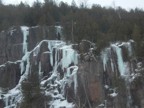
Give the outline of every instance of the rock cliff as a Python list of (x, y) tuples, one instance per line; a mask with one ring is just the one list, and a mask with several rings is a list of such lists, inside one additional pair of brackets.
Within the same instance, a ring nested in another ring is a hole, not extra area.
[(127, 42), (118, 42), (112, 43), (106, 48), (101, 51), (99, 56), (94, 53), (97, 49), (96, 44), (91, 42), (87, 40), (83, 40), (78, 44), (69, 44), (63, 41), (63, 28), (60, 26), (48, 27), (44, 26), (30, 27), (22, 26), (20, 27), (13, 27), (6, 31), (2, 31), (0, 34), (0, 108), (143, 108), (144, 106), (144, 79), (143, 75), (144, 69), (144, 63), (142, 58), (135, 57), (134, 46), (135, 42), (131, 40)]

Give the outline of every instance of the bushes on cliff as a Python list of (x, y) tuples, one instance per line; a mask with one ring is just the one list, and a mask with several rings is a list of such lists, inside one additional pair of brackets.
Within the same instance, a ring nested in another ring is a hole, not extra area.
[(41, 91), (40, 86), (39, 75), (37, 71), (34, 71), (38, 68), (36, 67), (31, 68), (34, 70), (30, 70), (29, 74), (27, 79), (22, 82), (22, 87), (21, 85), (22, 93), (23, 97), (22, 102), (20, 106), (20, 108), (45, 108), (45, 104), (46, 98), (42, 92), (42, 89)]

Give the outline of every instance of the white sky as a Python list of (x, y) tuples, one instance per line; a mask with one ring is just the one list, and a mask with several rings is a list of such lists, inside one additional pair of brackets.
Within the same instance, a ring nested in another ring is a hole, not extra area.
[[(115, 3), (115, 6), (120, 6), (126, 9), (134, 8), (138, 7), (139, 8), (143, 8), (144, 10), (144, 0), (75, 0), (75, 1), (77, 4), (78, 6), (81, 2), (85, 1), (89, 1), (87, 3), (90, 7), (91, 5), (91, 4), (95, 3), (96, 4), (100, 4), (102, 6), (107, 6), (105, 7), (114, 6)], [(21, 1), (26, 2), (31, 5), (34, 1), (37, 1), (35, 0), (2, 0), (4, 4), (10, 4), (8, 3), (17, 4), (21, 2)], [(59, 2), (61, 1), (68, 2), (66, 3), (71, 4), (72, 0), (54, 0)], [(43, 2), (45, 0), (38, 0)]]

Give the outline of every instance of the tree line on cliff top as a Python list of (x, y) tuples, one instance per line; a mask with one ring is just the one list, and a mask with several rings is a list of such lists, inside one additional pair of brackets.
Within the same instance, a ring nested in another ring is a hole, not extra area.
[(87, 39), (93, 42), (96, 42), (99, 49), (100, 49), (106, 46), (109, 42), (116, 41), (126, 41), (130, 39), (134, 39), (136, 42), (138, 47), (137, 48), (137, 56), (142, 57), (144, 56), (144, 54), (142, 50), (144, 47), (143, 41), (144, 39), (144, 11), (141, 9), (135, 8), (137, 9), (132, 9), (128, 11), (120, 7), (115, 8), (109, 7), (110, 8), (104, 7), (99, 6), (101, 5), (93, 4), (91, 8), (88, 8), (86, 4), (83, 1), (80, 6), (77, 6), (77, 5), (74, 0), (72, 0), (71, 6), (64, 2), (57, 3), (53, 0), (47, 0), (43, 3), (41, 3), (37, 0), (38, 1), (34, 2), (32, 6), (29, 6), (28, 4), (21, 2), (20, 4), (16, 5), (5, 5), (0, 2), (0, 31), (4, 30), (12, 26), (24, 25), (31, 26), (43, 25), (47, 26), (51, 26), (55, 25), (60, 24), (64, 27), (64, 31), (65, 37), (68, 40), (73, 40), (73, 42), (78, 42), (82, 40), (83, 39)]

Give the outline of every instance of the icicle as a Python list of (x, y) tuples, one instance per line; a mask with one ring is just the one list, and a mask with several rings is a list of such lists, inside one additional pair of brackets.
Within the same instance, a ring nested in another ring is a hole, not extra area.
[[(46, 84), (50, 85), (51, 87), (55, 87), (55, 92), (59, 94), (54, 97), (60, 97), (58, 98), (63, 99), (63, 101), (59, 101), (59, 106), (64, 107), (74, 108), (74, 104), (70, 103), (68, 103), (66, 99), (65, 99), (63, 94), (64, 94), (66, 84), (70, 83), (68, 84), (74, 83), (74, 92), (76, 95), (77, 91), (78, 84), (77, 81), (77, 75), (78, 67), (76, 66), (78, 63), (78, 55), (76, 51), (72, 49), (72, 46), (70, 45), (66, 45), (66, 43), (61, 41), (48, 40), (44, 40), (40, 42), (33, 50), (29, 52), (28, 53), (27, 48), (24, 44), (27, 42), (25, 40), (23, 43), (23, 50), (25, 54), (22, 58), (20, 65), (21, 71), (22, 76), (21, 77), (18, 85), (11, 91), (9, 93), (12, 98), (11, 99), (9, 102), (10, 102), (10, 106), (7, 107), (12, 107), (17, 101), (21, 101), (22, 99), (22, 95), (20, 91), (21, 83), (24, 79), (26, 79), (29, 73), (30, 67), (30, 55), (33, 54), (33, 56), (37, 56), (37, 55), (42, 44), (44, 42), (48, 43), (48, 47), (50, 54), (51, 61), (50, 62), (53, 67), (52, 73), (50, 77), (49, 78), (44, 80), (45, 81), (41, 81), (41, 86), (45, 85)], [(58, 77), (61, 75), (58, 76), (59, 73), (57, 71), (59, 66), (62, 66), (62, 69), (66, 68), (65, 76), (62, 78)], [(63, 53), (62, 53), (63, 55), (61, 60), (58, 59), (60, 59), (59, 52), (61, 49)], [(39, 74), (41, 77), (41, 62), (39, 62)], [(58, 88), (58, 84), (62, 90), (59, 93), (57, 88), (57, 86)], [(53, 91), (49, 91), (49, 94), (53, 95), (54, 98)], [(8, 105), (8, 103), (7, 99), (5, 102), (7, 102), (6, 105)], [(55, 56), (53, 50), (53, 49), (55, 49)], [(73, 63), (74, 66), (69, 66)], [(55, 57), (55, 62), (53, 58), (53, 57)], [(66, 78), (67, 75), (70, 78)], [(58, 100), (54, 100), (55, 103)], [(54, 84), (50, 82), (53, 81), (54, 83)], [(69, 71), (72, 69), (72, 72)], [(55, 106), (54, 104), (51, 105)], [(26, 40), (28, 39), (23, 39)], [(25, 65), (26, 62), (26, 67)], [(14, 100), (16, 101), (13, 101)]]
[(41, 67), (41, 62), (39, 62), (39, 78), (40, 80), (42, 76)]
[(59, 98), (57, 101), (56, 99), (53, 103), (52, 101), (50, 108), (60, 108), (64, 107), (69, 108), (74, 108), (75, 105), (73, 103), (69, 103), (67, 100), (61, 101)]
[(104, 71), (106, 71), (106, 67), (107, 59), (107, 54), (104, 54), (103, 57), (103, 63)]
[(114, 73), (114, 65), (112, 59), (111, 60), (111, 68)]
[[(74, 83), (74, 91), (76, 96), (78, 84), (77, 81), (77, 75), (78, 67), (76, 66), (72, 66), (68, 68), (66, 73), (67, 81), (67, 82), (70, 88), (71, 85), (73, 81)], [(71, 74), (70, 69), (74, 69), (73, 70), (71, 75), (70, 72)]]
[(50, 40), (48, 43), (48, 48), (50, 51), (50, 61), (52, 67), (53, 65), (53, 56), (52, 52), (53, 54), (53, 49), (52, 42)]
[(73, 69), (74, 77), (74, 86), (75, 96), (77, 93), (77, 89), (78, 85), (77, 80), (77, 75), (78, 67), (75, 67), (74, 71)]
[(71, 47), (73, 46), (65, 46), (61, 48), (62, 50), (62, 54), (63, 54), (61, 62), (62, 62), (62, 67), (63, 69), (68, 67), (71, 63), (74, 63), (76, 65), (78, 63), (77, 54)]
[(106, 48), (106, 50), (102, 52), (102, 54), (101, 58), (103, 62), (103, 66), (105, 72), (106, 71), (106, 67), (108, 59), (108, 50)]

